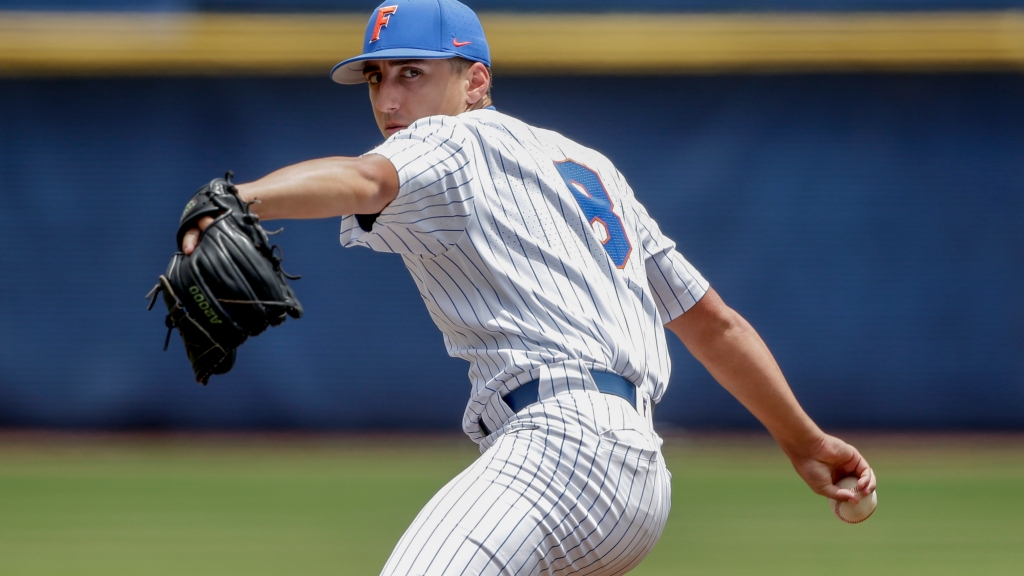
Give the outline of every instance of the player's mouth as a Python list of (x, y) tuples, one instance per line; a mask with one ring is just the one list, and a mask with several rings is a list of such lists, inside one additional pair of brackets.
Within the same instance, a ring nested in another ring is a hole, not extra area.
[(390, 123), (386, 125), (385, 130), (386, 134), (389, 136), (393, 135), (394, 133), (403, 129), (407, 127), (406, 125), (396, 124)]

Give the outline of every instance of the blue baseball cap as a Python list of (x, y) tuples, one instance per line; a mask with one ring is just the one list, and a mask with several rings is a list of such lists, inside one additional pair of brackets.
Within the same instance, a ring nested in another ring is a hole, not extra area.
[(490, 54), (482, 26), (477, 16), (470, 8), (455, 0), (386, 0), (371, 14), (364, 38), (364, 53), (337, 64), (331, 71), (331, 77), (335, 82), (343, 84), (356, 84), (365, 82), (362, 62), (366, 60), (389, 59), (446, 59), (458, 56), (490, 66)]

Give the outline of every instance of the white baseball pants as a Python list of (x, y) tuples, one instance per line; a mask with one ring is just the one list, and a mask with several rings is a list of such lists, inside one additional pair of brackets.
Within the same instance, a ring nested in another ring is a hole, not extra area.
[(596, 392), (579, 391), (560, 394), (524, 409), (481, 443), (482, 456), (443, 488), (428, 502), (398, 543), (381, 574), (386, 576), (485, 575), (551, 576), (574, 575), (609, 576), (627, 573), (645, 557), (661, 535), (670, 509), (670, 476), (660, 452), (661, 439), (653, 432), (649, 418), (621, 398)]

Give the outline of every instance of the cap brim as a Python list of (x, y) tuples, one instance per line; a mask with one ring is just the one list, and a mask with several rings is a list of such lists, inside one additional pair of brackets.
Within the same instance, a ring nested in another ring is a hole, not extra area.
[(357, 84), (367, 82), (363, 72), (363, 62), (367, 60), (396, 59), (446, 59), (455, 57), (460, 55), (455, 53), (411, 48), (391, 48), (363, 54), (341, 62), (332, 69), (330, 76), (333, 81), (340, 84)]

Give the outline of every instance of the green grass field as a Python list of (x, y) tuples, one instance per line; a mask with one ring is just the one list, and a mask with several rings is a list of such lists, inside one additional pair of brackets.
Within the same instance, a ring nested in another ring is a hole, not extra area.
[[(0, 434), (0, 575), (86, 574), (119, 575), (376, 575), (404, 528), (431, 494), (476, 456), (475, 446), (461, 437), (231, 436), (91, 436)], [(806, 489), (771, 442), (760, 436), (683, 436), (666, 440), (665, 453), (674, 474), (673, 512), (667, 530), (652, 554), (633, 575), (773, 574), (886, 575), (1024, 575), (1024, 436), (852, 436), (876, 468), (880, 480), (878, 512), (863, 525), (845, 525), (831, 516), (826, 501)]]

